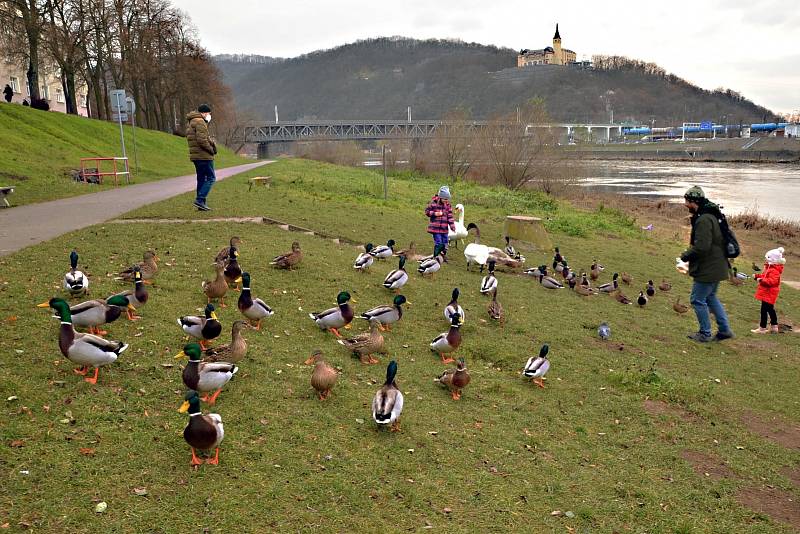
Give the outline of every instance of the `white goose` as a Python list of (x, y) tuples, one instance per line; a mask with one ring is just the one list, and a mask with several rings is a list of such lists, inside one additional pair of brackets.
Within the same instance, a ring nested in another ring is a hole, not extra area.
[(475, 223), (469, 223), (466, 230), (475, 229), (475, 242), (468, 244), (464, 250), (464, 255), (467, 261), (467, 270), (469, 270), (471, 264), (476, 263), (480, 265), (481, 273), (491, 253), (488, 246), (480, 244), (480, 231), (478, 227)]
[(457, 204), (454, 208), (454, 210), (459, 212), (459, 218), (454, 223), (455, 231), (451, 230), (448, 231), (448, 241), (457, 245), (458, 240), (462, 240), (468, 238), (468, 231), (464, 224), (465, 211), (463, 204)]

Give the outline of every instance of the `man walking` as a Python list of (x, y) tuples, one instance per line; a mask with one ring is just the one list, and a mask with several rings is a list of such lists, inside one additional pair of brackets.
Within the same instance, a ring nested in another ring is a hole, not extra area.
[[(692, 186), (684, 195), (685, 205), (691, 214), (691, 232), (690, 247), (681, 256), (681, 260), (689, 263), (689, 274), (694, 280), (690, 300), (694, 308), (699, 325), (699, 331), (687, 337), (698, 342), (720, 341), (734, 337), (724, 308), (716, 295), (719, 283), (728, 278), (729, 265), (725, 252), (725, 242), (718, 221), (719, 207), (706, 198), (703, 190), (698, 186)], [(716, 335), (712, 337), (709, 310), (714, 314), (718, 328)]]
[(3, 93), (5, 99), (7, 103), (11, 103), (13, 96), (13, 90), (9, 84), (6, 84), (4, 88)]
[(197, 190), (194, 205), (198, 210), (207, 211), (211, 209), (206, 202), (207, 197), (215, 181), (214, 158), (217, 151), (215, 143), (209, 135), (208, 126), (211, 120), (211, 108), (206, 104), (201, 104), (196, 111), (190, 112), (187, 116), (188, 124), (186, 134), (189, 150), (189, 157), (195, 166), (197, 177)]

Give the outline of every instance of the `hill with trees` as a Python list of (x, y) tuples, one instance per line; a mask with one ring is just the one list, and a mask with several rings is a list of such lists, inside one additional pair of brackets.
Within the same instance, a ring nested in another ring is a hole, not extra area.
[(413, 117), (434, 119), (456, 109), (464, 111), (474, 118), (481, 119), (503, 114), (532, 99), (543, 100), (548, 113), (554, 120), (608, 122), (613, 111), (614, 120), (661, 125), (703, 120), (733, 123), (759, 122), (775, 118), (773, 112), (749, 101), (736, 92), (728, 89), (705, 90), (666, 72), (655, 64), (619, 57), (596, 56), (592, 68), (563, 67), (550, 65), (516, 68), (516, 50), (450, 40), (421, 40), (393, 37), (365, 40), (288, 59), (253, 56), (216, 56), (215, 61), (235, 96), (237, 107), (245, 117), (272, 120), (276, 104), (282, 120), (311, 119), (398, 119), (406, 117), (407, 106), (411, 106)]

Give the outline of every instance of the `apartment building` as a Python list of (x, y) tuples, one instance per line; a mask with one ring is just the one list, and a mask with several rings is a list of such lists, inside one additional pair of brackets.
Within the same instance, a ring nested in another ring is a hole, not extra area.
[[(23, 100), (30, 102), (30, 93), (27, 83), (26, 68), (5, 60), (0, 59), (0, 94), (7, 83), (13, 90), (12, 103), (22, 104)], [(66, 101), (57, 67), (47, 68), (40, 67), (39, 75), (40, 89), (40, 96), (48, 102), (51, 111), (66, 113)], [(89, 116), (88, 99), (88, 90), (85, 84), (79, 83), (76, 79), (76, 99), (78, 115)]]

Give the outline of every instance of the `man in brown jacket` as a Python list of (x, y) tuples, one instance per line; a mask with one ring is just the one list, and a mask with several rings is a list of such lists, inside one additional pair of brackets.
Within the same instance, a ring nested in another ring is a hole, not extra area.
[(207, 211), (211, 209), (206, 203), (206, 199), (215, 181), (214, 160), (217, 150), (214, 140), (210, 137), (207, 124), (211, 121), (211, 108), (206, 104), (201, 104), (196, 111), (190, 112), (186, 117), (188, 122), (186, 134), (189, 150), (189, 157), (195, 166), (197, 177), (197, 190), (194, 205), (198, 210)]

